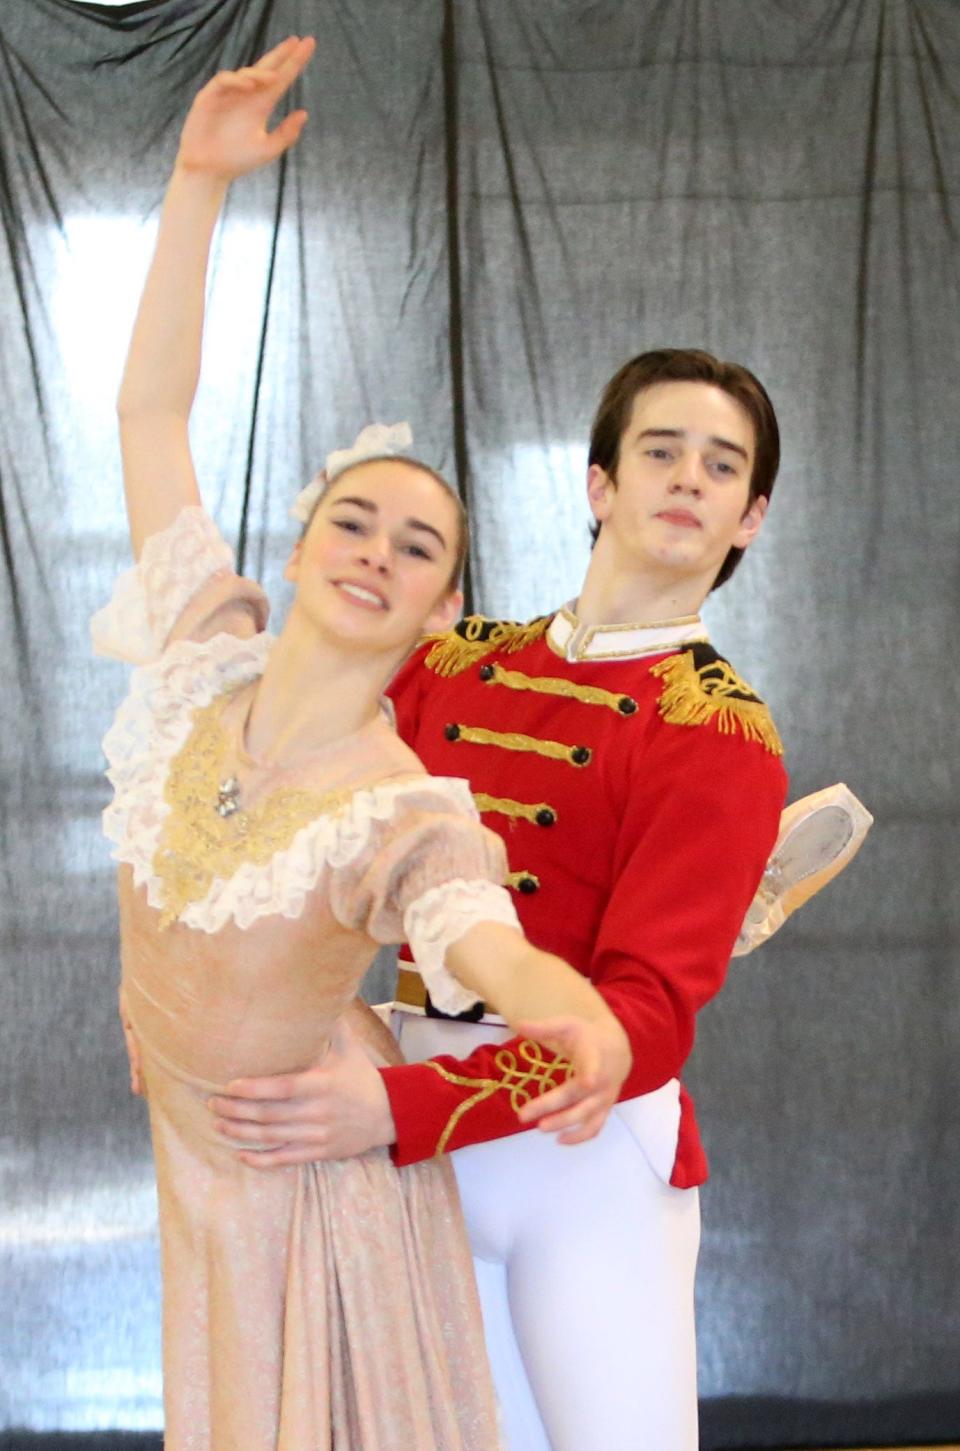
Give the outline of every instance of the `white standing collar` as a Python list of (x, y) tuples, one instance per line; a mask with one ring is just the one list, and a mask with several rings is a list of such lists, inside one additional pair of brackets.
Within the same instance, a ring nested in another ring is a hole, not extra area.
[(627, 623), (608, 625), (590, 625), (582, 623), (575, 615), (572, 602), (560, 608), (551, 622), (547, 632), (548, 643), (554, 652), (570, 662), (629, 658), (664, 652), (694, 641), (708, 642), (709, 637), (699, 615), (689, 615), (675, 619), (648, 624)]

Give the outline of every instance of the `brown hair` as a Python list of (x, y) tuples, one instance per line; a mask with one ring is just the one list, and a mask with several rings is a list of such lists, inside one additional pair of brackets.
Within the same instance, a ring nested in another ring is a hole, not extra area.
[(454, 544), (454, 562), (446, 589), (450, 591), (458, 588), (466, 563), (469, 546), (469, 536), (467, 516), (462, 500), (456, 491), (440, 473), (424, 462), (406, 455), (385, 454), (357, 460), (349, 464), (337, 473), (332, 481), (328, 481), (315, 502), (308, 518), (303, 526), (301, 538), (305, 536), (312, 522), (317, 509), (333, 486), (351, 472), (367, 464), (385, 461), (402, 464), (431, 476), (454, 504), (456, 518), (456, 534)]
[[(615, 483), (621, 439), (631, 417), (634, 401), (639, 393), (660, 383), (677, 381), (709, 383), (723, 390), (745, 410), (754, 428), (756, 444), (754, 462), (749, 485), (748, 507), (759, 497), (770, 498), (780, 461), (779, 430), (773, 404), (759, 380), (743, 365), (721, 361), (706, 351), (664, 348), (641, 353), (622, 366), (604, 388), (591, 430), (588, 464), (598, 464)], [(716, 589), (731, 577), (745, 551), (732, 547), (728, 553), (711, 588)], [(600, 525), (595, 523), (591, 530), (594, 542), (599, 535)]]

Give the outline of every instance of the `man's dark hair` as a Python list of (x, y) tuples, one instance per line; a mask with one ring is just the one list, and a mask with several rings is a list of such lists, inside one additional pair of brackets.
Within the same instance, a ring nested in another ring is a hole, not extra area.
[[(620, 445), (638, 394), (654, 385), (667, 382), (701, 382), (719, 387), (737, 402), (749, 416), (755, 432), (755, 457), (749, 484), (748, 508), (759, 496), (770, 499), (780, 460), (779, 428), (771, 400), (759, 380), (743, 365), (722, 361), (705, 351), (689, 349), (658, 349), (639, 354), (621, 367), (605, 387), (592, 425), (588, 463), (598, 465), (616, 482)], [(711, 588), (717, 589), (733, 574), (744, 552), (742, 548), (731, 547)], [(601, 527), (595, 522), (590, 531), (595, 542)]]

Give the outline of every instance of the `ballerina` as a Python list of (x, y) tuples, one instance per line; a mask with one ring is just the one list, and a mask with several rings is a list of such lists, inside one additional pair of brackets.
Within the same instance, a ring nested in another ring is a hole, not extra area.
[(408, 939), (437, 1004), (454, 1013), (483, 999), (529, 1040), (529, 1070), (516, 1092), (532, 1124), (558, 1064), (574, 1067), (584, 1122), (599, 1128), (631, 1065), (625, 1034), (594, 989), (566, 963), (527, 944), (503, 886), (503, 844), (481, 826), (465, 781), (431, 778), (396, 735), (380, 701), (384, 686), (424, 631), (448, 628), (462, 604), (457, 582), (467, 540), (461, 504), (437, 473), (397, 453), (389, 430), (335, 460), (285, 570), (297, 593), (279, 637), (267, 635), (264, 592), (235, 573), (232, 555), (201, 505), (186, 430), (200, 366), (205, 271), (212, 231), (230, 180), (278, 156), (298, 138), (307, 116), (298, 110), (268, 132), (268, 116), (310, 59), (314, 42), (292, 36), (252, 67), (218, 76), (198, 94), (186, 121), (128, 357), (119, 403), (126, 498), (136, 563), (93, 624), (96, 648), (139, 665), (104, 745), (115, 794), (103, 820), (119, 866), (123, 1016), (134, 1084), (147, 1094), (157, 1172), (163, 1271), (166, 1446), (259, 1451), (330, 1447), (337, 1451), (491, 1451), (499, 1442), (471, 1264), (451, 1170), (444, 1159), (396, 1169), (386, 1148), (263, 1174), (237, 1157), (210, 1117), (207, 1100), (237, 1076), (293, 1071), (336, 1055), (359, 1037), (374, 1063), (401, 1062), (394, 1039), (354, 993), (379, 943)]

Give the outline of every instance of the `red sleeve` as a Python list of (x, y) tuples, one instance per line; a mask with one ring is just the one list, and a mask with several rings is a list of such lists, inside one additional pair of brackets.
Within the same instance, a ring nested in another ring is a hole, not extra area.
[(735, 940), (775, 841), (786, 792), (786, 774), (779, 759), (759, 745), (707, 726), (690, 728), (664, 726), (656, 771), (645, 770), (644, 790), (634, 789), (625, 809), (616, 858), (614, 886), (597, 934), (589, 975), (629, 1035), (634, 1061), (621, 1097), (648, 1093), (679, 1074), (693, 1044), (695, 1013), (721, 989)]
[[(611, 885), (589, 966), (589, 976), (628, 1032), (634, 1064), (620, 1096), (631, 1097), (651, 1091), (679, 1074), (693, 1044), (695, 1012), (721, 988), (734, 942), (775, 840), (786, 789), (786, 776), (779, 759), (758, 744), (708, 725), (693, 727), (659, 726), (655, 748), (642, 754), (642, 771), (630, 780), (618, 830)], [(553, 1055), (524, 1040), (512, 1039), (504, 1045), (481, 1047), (463, 1062), (450, 1057), (382, 1070), (397, 1130), (394, 1158), (399, 1165), (522, 1130), (516, 1114), (524, 1102), (562, 1081), (565, 1074)]]

